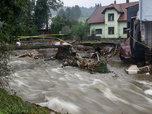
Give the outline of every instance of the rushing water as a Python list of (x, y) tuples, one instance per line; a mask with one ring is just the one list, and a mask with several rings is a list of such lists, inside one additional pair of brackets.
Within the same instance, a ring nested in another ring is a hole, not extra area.
[(48, 61), (46, 62), (42, 60), (36, 60), (25, 58), (20, 59), (12, 56), (10, 63), (9, 63), (12, 67), (14, 69), (14, 73), (11, 75), (10, 86), (15, 92), (16, 90), (17, 95), (21, 97), (26, 101), (39, 104), (39, 105), (44, 106), (63, 113), (78, 114), (152, 114), (152, 84), (151, 80), (152, 76), (140, 75), (127, 75), (124, 71), (125, 68), (123, 64), (119, 62), (109, 62), (108, 67), (112, 72), (107, 74), (101, 74), (97, 73), (95, 74), (91, 74), (86, 71), (82, 70), (78, 68), (69, 66), (61, 68), (61, 62), (56, 60), (54, 61)]

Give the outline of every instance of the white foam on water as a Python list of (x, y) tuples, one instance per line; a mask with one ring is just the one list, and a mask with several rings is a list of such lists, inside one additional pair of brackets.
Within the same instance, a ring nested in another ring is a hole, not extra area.
[(58, 98), (50, 98), (52, 99), (48, 98), (51, 99), (47, 102), (41, 103), (39, 103), (39, 105), (44, 106), (46, 106), (51, 109), (58, 111), (62, 113), (68, 113), (66, 112), (74, 114), (79, 114), (80, 112), (80, 108), (76, 105), (73, 103), (64, 101)]
[(22, 81), (16, 79), (15, 78), (14, 83), (10, 83), (10, 84), (15, 85), (19, 87), (24, 86), (28, 88), (30, 88), (30, 86), (26, 84)]
[(148, 95), (152, 95), (152, 89), (148, 89), (150, 90), (145, 90), (144, 93)]
[(62, 72), (59, 70), (62, 68), (52, 68), (51, 70), (54, 72), (61, 74)]
[(101, 79), (94, 79), (92, 85), (97, 85), (108, 86), (106, 82), (105, 84), (105, 82), (100, 80)]
[(73, 74), (76, 76), (81, 80), (84, 80), (84, 76), (81, 75), (77, 73)]
[(22, 76), (18, 75), (18, 73), (15, 73), (10, 76), (13, 76), (14, 78), (18, 78)]
[(112, 101), (116, 103), (118, 103), (114, 101), (118, 101), (128, 105), (132, 106), (137, 109), (141, 111), (146, 110), (146, 109), (142, 107), (135, 104), (132, 104), (132, 103), (128, 101), (118, 97), (112, 93), (112, 91), (108, 88), (107, 87), (104, 93), (105, 97), (106, 97)]
[(137, 82), (141, 84), (148, 85), (152, 86), (152, 82), (140, 81), (137, 80)]
[(17, 60), (15, 61), (11, 61), (7, 64), (9, 65), (20, 64), (28, 64), (28, 62), (26, 61), (21, 60)]

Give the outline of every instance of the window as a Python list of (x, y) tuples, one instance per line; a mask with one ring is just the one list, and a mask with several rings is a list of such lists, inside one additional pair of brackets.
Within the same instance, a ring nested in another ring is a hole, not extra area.
[(96, 29), (96, 34), (102, 34), (102, 29)]
[(114, 14), (108, 14), (108, 21), (114, 21)]
[(114, 27), (109, 27), (108, 30), (108, 34), (114, 34)]
[(127, 34), (127, 28), (123, 28), (123, 34)]

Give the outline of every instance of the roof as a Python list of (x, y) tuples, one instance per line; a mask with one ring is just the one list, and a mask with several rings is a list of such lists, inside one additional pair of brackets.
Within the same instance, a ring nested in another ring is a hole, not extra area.
[(104, 7), (97, 7), (91, 16), (88, 21), (88, 23), (104, 23), (105, 22), (105, 18), (104, 14), (101, 14), (101, 11), (102, 13), (107, 6), (102, 6)]
[(91, 16), (88, 21), (88, 23), (104, 23), (105, 21), (105, 15), (104, 15), (107, 9), (114, 9), (120, 13), (121, 13), (120, 17), (119, 17), (118, 21), (127, 21), (127, 8), (135, 5), (139, 4), (139, 2), (131, 2), (127, 3), (115, 4), (111, 4), (108, 6), (97, 7)]

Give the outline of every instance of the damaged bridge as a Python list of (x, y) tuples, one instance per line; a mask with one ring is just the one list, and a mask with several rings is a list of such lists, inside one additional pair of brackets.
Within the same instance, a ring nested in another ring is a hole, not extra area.
[(56, 58), (61, 59), (66, 58), (71, 55), (70, 50), (72, 46), (70, 43), (66, 42), (65, 41), (61, 39), (56, 37), (52, 37), (52, 35), (41, 35), (37, 36), (23, 36), (17, 39), (19, 40), (16, 43), (16, 44), (9, 45), (9, 48), (12, 50), (21, 50), (36, 49), (51, 48), (58, 48), (58, 51), (56, 55)]

